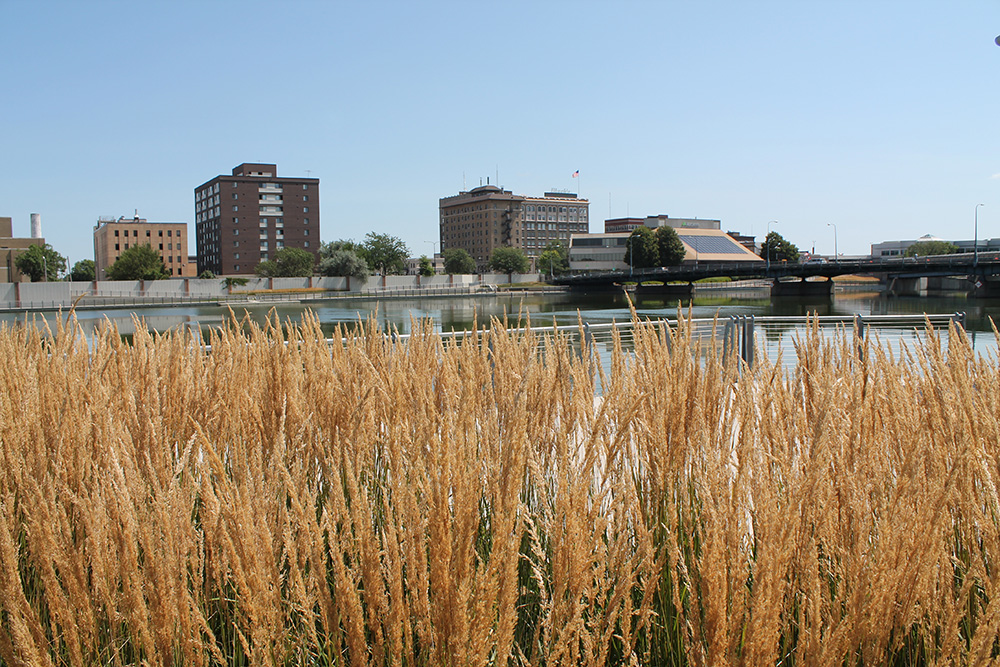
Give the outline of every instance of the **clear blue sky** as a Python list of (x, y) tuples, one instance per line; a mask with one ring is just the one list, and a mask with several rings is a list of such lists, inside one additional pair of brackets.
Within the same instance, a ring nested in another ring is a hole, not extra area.
[(370, 230), (400, 235), (415, 255), (430, 253), (438, 235), (438, 199), (491, 178), (517, 193), (537, 195), (550, 188), (579, 189), (591, 202), (591, 231), (602, 231), (605, 217), (659, 215), (721, 219), (723, 228), (763, 236), (768, 224), (802, 248), (832, 254), (835, 222), (841, 253), (868, 253), (871, 242), (931, 235), (970, 239), (978, 202), (980, 237), (1000, 237), (1000, 46), (1000, 3), (993, 0), (941, 1), (513, 2), (64, 2), (0, 0), (0, 216), (13, 216), (16, 235), (28, 236), (30, 212), (41, 213), (46, 240), (72, 261), (93, 256), (92, 231), (98, 216), (140, 215), (154, 221), (186, 221), (194, 238), (193, 188), (245, 161), (275, 162), (281, 174), (321, 178), (322, 239), (361, 238)]

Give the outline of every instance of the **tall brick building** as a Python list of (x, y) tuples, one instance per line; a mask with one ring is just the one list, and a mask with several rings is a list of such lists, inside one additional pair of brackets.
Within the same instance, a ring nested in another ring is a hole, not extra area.
[(546, 192), (543, 197), (517, 195), (496, 186), (486, 185), (439, 200), (440, 228), (440, 242), (442, 251), (452, 248), (465, 249), (476, 262), (480, 270), (484, 270), (494, 249), (505, 246), (521, 248), (529, 257), (537, 257), (550, 242), (559, 241), (568, 248), (570, 235), (587, 233), (589, 228), (588, 214), (589, 202), (570, 192)]
[(319, 178), (278, 177), (275, 164), (244, 163), (234, 168), (231, 175), (220, 175), (194, 189), (195, 201), (198, 272), (209, 271), (219, 275), (252, 273), (259, 262), (273, 258), (276, 251), (284, 247), (307, 249), (318, 257), (320, 238)]

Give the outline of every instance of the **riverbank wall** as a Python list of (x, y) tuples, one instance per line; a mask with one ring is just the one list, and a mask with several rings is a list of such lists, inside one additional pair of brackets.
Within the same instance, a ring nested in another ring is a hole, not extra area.
[(227, 284), (226, 279), (171, 279), (152, 281), (116, 281), (25, 283), (0, 283), (0, 311), (43, 310), (66, 309), (74, 305), (80, 309), (186, 304), (298, 301), (337, 298), (377, 298), (466, 295), (521, 288), (541, 280), (540, 274), (481, 274), (477, 275), (393, 276), (371, 276), (365, 281), (343, 277), (277, 278), (248, 277), (245, 285)]

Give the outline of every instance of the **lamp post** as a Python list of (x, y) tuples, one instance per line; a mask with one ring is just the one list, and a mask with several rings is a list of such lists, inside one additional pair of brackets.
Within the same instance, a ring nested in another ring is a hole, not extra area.
[(834, 230), (835, 242), (835, 262), (839, 264), (839, 257), (837, 235), (837, 227), (835, 223), (827, 223), (827, 226), (832, 226)]
[(765, 245), (767, 246), (766, 259), (766, 268), (769, 273), (770, 270), (771, 253), (772, 249), (768, 239), (770, 232), (770, 226), (777, 223), (779, 221), (773, 220), (767, 223), (767, 233), (765, 237)]
[(975, 210), (974, 242), (974, 267), (978, 267), (978, 208), (985, 205), (981, 203), (976, 205)]

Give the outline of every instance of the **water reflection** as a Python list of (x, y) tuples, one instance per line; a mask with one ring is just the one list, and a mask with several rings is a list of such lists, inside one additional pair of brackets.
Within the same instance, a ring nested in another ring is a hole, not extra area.
[[(624, 293), (599, 292), (578, 294), (517, 295), (389, 300), (337, 300), (252, 306), (242, 305), (233, 311), (236, 317), (262, 323), (275, 316), (282, 322), (299, 323), (308, 308), (314, 311), (325, 333), (331, 334), (338, 323), (350, 325), (373, 318), (380, 329), (409, 333), (412, 320), (431, 319), (440, 331), (470, 330), (476, 321), (482, 327), (494, 318), (512, 323), (530, 318), (532, 325), (575, 324), (579, 317), (591, 324), (630, 320), (628, 302)], [(750, 291), (742, 295), (730, 291), (723, 294), (696, 295), (692, 300), (678, 300), (660, 295), (634, 296), (634, 307), (641, 318), (675, 318), (679, 310), (696, 318), (728, 317), (732, 315), (780, 316), (831, 315), (874, 315), (966, 312), (968, 331), (991, 332), (990, 319), (1000, 318), (1000, 301), (972, 300), (961, 297), (892, 297), (871, 293), (838, 293), (832, 298), (768, 298), (762, 291)], [(228, 308), (215, 306), (158, 307), (149, 308), (77, 311), (77, 318), (88, 336), (102, 324), (114, 324), (122, 334), (134, 333), (136, 317), (148, 330), (163, 331), (182, 326), (206, 329), (220, 326), (231, 317)], [(55, 313), (0, 314), (0, 323), (32, 321), (55, 328), (59, 315)]]

